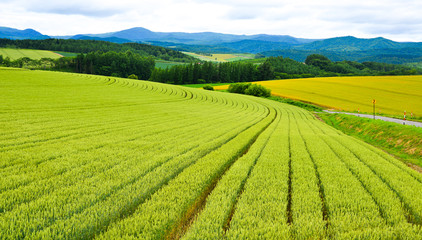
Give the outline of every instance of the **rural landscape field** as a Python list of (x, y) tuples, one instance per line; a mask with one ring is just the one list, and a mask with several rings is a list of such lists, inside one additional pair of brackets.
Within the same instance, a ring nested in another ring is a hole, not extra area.
[(308, 0), (288, 1), (233, 0), (217, 1), (182, 0), (124, 1), (56, 1), (18, 0), (0, 2), (0, 240), (256, 240), (422, 240), (422, 27), (422, 4), (416, 0), (388, 1), (375, 0), (313, 1)]
[[(373, 109), (372, 99), (376, 99), (376, 113), (396, 115), (403, 115), (405, 110), (410, 118), (411, 114), (417, 116), (422, 116), (422, 76), (360, 76), (358, 77), (339, 77), (319, 78), (299, 79), (277, 80), (257, 82), (259, 84), (271, 89), (273, 95), (285, 97), (314, 103), (323, 106), (339, 110), (358, 112), (356, 111), (372, 113)], [(216, 87), (216, 89), (227, 89), (229, 85)]]
[(38, 60), (44, 58), (49, 58), (56, 59), (61, 57), (63, 56), (59, 54), (51, 51), (42, 50), (22, 49), (14, 49), (0, 48), (0, 54), (4, 57), (8, 57), (12, 60), (17, 60), (17, 59), (26, 57), (32, 59)]
[(220, 62), (227, 62), (243, 60), (248, 59), (252, 59), (254, 58), (254, 54), (221, 54), (215, 53), (217, 54), (211, 54), (205, 55), (196, 53), (188, 52), (183, 52), (186, 54), (197, 58), (203, 60), (207, 61)]
[[(422, 239), (422, 175), (395, 158), (372, 146), (338, 131), (315, 118), (312, 113), (297, 107), (257, 97), (204, 90), (151, 82), (103, 76), (8, 68), (0, 68), (0, 177), (0, 239)], [(410, 86), (411, 96), (419, 94), (417, 88)], [(316, 84), (325, 84), (315, 78)]]

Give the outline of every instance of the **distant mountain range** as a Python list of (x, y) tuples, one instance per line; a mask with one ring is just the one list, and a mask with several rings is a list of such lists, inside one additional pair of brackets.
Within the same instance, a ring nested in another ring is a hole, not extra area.
[(191, 33), (179, 32), (155, 32), (140, 27), (114, 32), (99, 34), (81, 34), (70, 36), (50, 36), (44, 35), (32, 29), (20, 30), (4, 27), (0, 27), (0, 38), (21, 39), (38, 39), (55, 38), (68, 39), (99, 40), (117, 43), (135, 42), (144, 43), (171, 48), (176, 50), (197, 52), (214, 53), (260, 53), (266, 56), (281, 56), (288, 57), (302, 62), (309, 54), (316, 53), (324, 54), (334, 61), (348, 60), (359, 61), (377, 61), (391, 63), (417, 62), (422, 61), (422, 42), (397, 42), (387, 39), (379, 37), (380, 38), (363, 39), (350, 36), (325, 39), (311, 39), (297, 38), (286, 35), (268, 35), (264, 34), (252, 35), (242, 35), (226, 34), (210, 32)]
[(234, 42), (246, 40), (250, 40), (272, 42), (280, 42), (292, 44), (302, 44), (315, 41), (316, 40), (297, 38), (286, 35), (268, 35), (264, 34), (252, 35), (242, 35), (226, 34), (210, 32), (191, 33), (179, 32), (154, 32), (144, 28), (139, 27), (133, 28), (116, 32), (105, 33), (101, 34), (81, 34), (73, 36), (60, 36), (57, 38), (63, 38), (78, 39), (82, 37), (89, 37), (97, 39), (107, 39), (114, 38), (119, 42), (123, 41), (132, 42), (168, 42), (176, 44), (205, 45), (211, 45)]
[(37, 40), (42, 39), (47, 39), (51, 37), (44, 35), (32, 29), (19, 30), (17, 29), (5, 27), (0, 27), (0, 38), (17, 39), (33, 39)]

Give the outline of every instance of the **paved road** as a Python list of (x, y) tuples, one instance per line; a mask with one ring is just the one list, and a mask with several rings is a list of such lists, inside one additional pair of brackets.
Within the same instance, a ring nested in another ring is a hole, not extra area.
[[(418, 127), (422, 127), (422, 122), (408, 121), (406, 119), (406, 121), (399, 119), (387, 117), (379, 116), (375, 116), (375, 119), (379, 119), (385, 121), (393, 122), (404, 125), (410, 125)], [(345, 112), (336, 112), (332, 111), (324, 110), (324, 112), (331, 113), (335, 113), (352, 115), (361, 117), (370, 118), (372, 119), (374, 115), (366, 114), (351, 113)]]

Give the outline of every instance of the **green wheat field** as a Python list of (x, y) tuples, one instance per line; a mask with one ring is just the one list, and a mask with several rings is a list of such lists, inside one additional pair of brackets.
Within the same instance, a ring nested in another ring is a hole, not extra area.
[(262, 98), (127, 79), (90, 75), (0, 68), (0, 239), (236, 239), (422, 239), (422, 175), (391, 156), (355, 138), (350, 137), (319, 121), (309, 112), (303, 109)]

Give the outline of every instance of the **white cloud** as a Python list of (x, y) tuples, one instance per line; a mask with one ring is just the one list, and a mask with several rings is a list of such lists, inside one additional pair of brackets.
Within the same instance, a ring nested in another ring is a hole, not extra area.
[(422, 2), (417, 0), (405, 0), (401, 1), (391, 0), (317, 0), (269, 0), (265, 1), (257, 0), (144, 0), (140, 1), (126, 0), (113, 1), (85, 0), (0, 0), (0, 23), (4, 26), (19, 28), (33, 28), (45, 34), (56, 35), (87, 33), (99, 33), (116, 31), (134, 27), (144, 27), (154, 31), (177, 31), (196, 32), (209, 31), (240, 34), (256, 34), (261, 33), (287, 35), (308, 38), (324, 38), (337, 36), (352, 35), (359, 37), (374, 37), (381, 36), (388, 37), (394, 40), (413, 41), (422, 41), (422, 17), (420, 13), (422, 9)]

